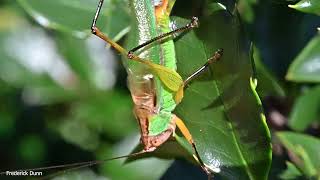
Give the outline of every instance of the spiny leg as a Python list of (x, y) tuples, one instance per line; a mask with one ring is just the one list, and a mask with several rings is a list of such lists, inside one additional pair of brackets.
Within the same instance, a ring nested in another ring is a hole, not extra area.
[[(91, 30), (92, 34), (96, 35), (97, 36), (112, 46), (112, 47), (123, 55), (126, 56), (128, 53), (129, 52), (117, 43), (112, 40), (100, 31), (98, 27), (96, 25), (98, 19), (101, 11), (104, 0), (99, 0), (98, 7), (97, 7), (95, 15), (91, 26)], [(147, 64), (148, 64), (144, 59), (137, 57), (139, 56), (132, 55), (131, 58), (133, 60)]]
[(203, 162), (202, 159), (201, 159), (196, 147), (194, 141), (190, 132), (184, 123), (180, 118), (175, 115), (174, 118), (176, 124), (178, 128), (181, 132), (183, 135), (191, 145), (193, 149), (194, 153), (194, 157), (199, 163), (201, 167), (206, 173), (208, 175), (208, 179), (211, 179), (212, 173), (210, 171)]
[(203, 73), (209, 66), (211, 64), (218, 61), (222, 56), (223, 54), (223, 49), (218, 49), (214, 54), (213, 56), (209, 58), (205, 64), (194, 72), (194, 73), (187, 77), (184, 81), (184, 87), (186, 87), (186, 85), (187, 85), (193, 80)]
[(154, 42), (156, 42), (168, 37), (176, 33), (180, 32), (184, 32), (191, 29), (195, 28), (199, 26), (198, 18), (196, 17), (192, 17), (191, 22), (182, 27), (176, 29), (166, 33), (162, 34), (147, 41), (130, 50), (129, 51), (127, 55), (128, 58), (131, 59), (133, 55), (134, 52)]

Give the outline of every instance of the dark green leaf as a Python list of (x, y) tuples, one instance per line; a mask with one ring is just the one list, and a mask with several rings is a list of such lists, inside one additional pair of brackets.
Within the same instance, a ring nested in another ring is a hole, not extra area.
[[(14, 131), (15, 121), (14, 113), (12, 112), (8, 112), (7, 108), (4, 109), (6, 110), (1, 109), (0, 112), (0, 125), (1, 123), (0, 130), (0, 137), (9, 137), (13, 134), (12, 132)], [(3, 99), (1, 99), (1, 100), (4, 104)]]
[[(221, 171), (222, 176), (232, 179), (267, 179), (271, 158), (271, 152), (269, 132), (265, 122), (264, 116), (261, 110), (261, 103), (254, 89), (255, 85), (250, 83), (250, 78), (252, 74), (252, 67), (249, 56), (249, 42), (244, 39), (244, 33), (236, 15), (232, 17), (226, 12), (219, 12), (213, 14), (200, 16), (200, 27), (179, 37), (175, 44), (178, 61), (178, 71), (184, 79), (205, 63), (209, 57), (211, 57), (218, 48), (224, 48), (224, 54), (220, 61), (212, 65), (209, 70), (196, 80), (186, 89), (184, 98), (181, 104), (179, 104), (176, 111), (180, 118), (184, 120), (189, 128), (194, 138), (201, 157), (205, 163), (209, 165), (214, 170)], [(174, 19), (180, 24), (186, 24), (189, 20), (178, 18)], [(207, 7), (204, 3), (202, 7)]]
[(34, 134), (27, 134), (20, 139), (19, 146), (19, 153), (23, 160), (24, 159), (26, 161), (32, 161), (33, 164), (39, 164), (43, 160), (46, 155), (46, 146), (44, 142), (41, 138), (41, 137)]
[(308, 90), (297, 98), (293, 108), (290, 114), (289, 121), (289, 126), (295, 130), (302, 131), (306, 129), (311, 123), (317, 120), (320, 120), (319, 118), (320, 114), (319, 110), (320, 108), (320, 86), (318, 86)]
[(316, 35), (305, 47), (302, 51), (296, 58), (290, 66), (286, 76), (286, 79), (293, 81), (302, 82), (320, 82), (320, 65), (319, 67), (320, 61), (320, 35)]

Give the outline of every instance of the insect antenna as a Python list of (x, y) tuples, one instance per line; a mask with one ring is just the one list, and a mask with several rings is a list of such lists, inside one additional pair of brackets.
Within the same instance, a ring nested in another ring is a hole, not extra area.
[[(108, 161), (119, 159), (136, 156), (146, 153), (148, 153), (145, 151), (140, 151), (138, 152), (126, 155), (110, 158), (99, 160), (95, 160), (83, 162), (69, 163), (71, 164), (56, 165), (43, 167), (26, 169), (12, 170), (15, 171), (19, 172), (22, 171), (35, 171), (46, 170), (63, 168), (67, 168), (69, 169), (62, 170), (52, 174), (38, 178), (36, 179), (49, 179), (53, 177), (79, 169), (86, 167), (89, 167), (95, 165), (101, 164)], [(7, 174), (8, 170), (6, 171), (4, 171), (0, 172), (0, 176), (3, 176)]]

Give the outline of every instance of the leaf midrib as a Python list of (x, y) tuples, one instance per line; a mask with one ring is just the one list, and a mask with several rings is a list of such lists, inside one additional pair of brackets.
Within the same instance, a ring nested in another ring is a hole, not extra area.
[[(241, 154), (241, 149), (239, 144), (236, 138), (236, 134), (234, 132), (234, 127), (228, 115), (226, 110), (226, 106), (222, 98), (222, 94), (219, 89), (215, 79), (214, 72), (211, 73), (213, 73), (214, 81), (212, 82), (215, 88), (218, 93), (218, 97), (221, 102), (221, 103), (224, 108), (223, 112), (225, 116), (228, 121), (228, 125), (232, 130), (232, 138), (234, 141), (236, 146), (236, 150), (238, 153), (241, 160), (245, 166), (245, 169), (248, 174), (248, 175), (250, 179), (254, 179), (254, 177), (252, 173), (252, 171), (249, 167), (245, 157), (244, 157), (242, 152)], [(204, 50), (206, 49), (204, 44), (205, 43), (201, 42), (202, 48)], [(211, 57), (208, 57), (206, 53), (204, 53), (207, 60), (208, 59)]]

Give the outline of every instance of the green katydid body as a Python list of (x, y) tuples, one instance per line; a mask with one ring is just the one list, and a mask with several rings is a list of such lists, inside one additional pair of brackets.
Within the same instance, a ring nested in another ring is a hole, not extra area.
[[(156, 74), (150, 68), (143, 64), (126, 60), (125, 62), (128, 74), (129, 87), (135, 104), (134, 110), (140, 125), (141, 131), (141, 139), (145, 147), (145, 151), (151, 151), (155, 149), (168, 139), (171, 136), (175, 129), (175, 123), (173, 121), (174, 116), (171, 112), (176, 108), (175, 93), (164, 85)], [(141, 44), (165, 32), (169, 32), (169, 16), (160, 19), (155, 16), (156, 6), (152, 5), (150, 0), (133, 0), (131, 3), (132, 11), (136, 14), (132, 17), (135, 17), (133, 31), (138, 30), (133, 36), (129, 37), (129, 41), (133, 42), (133, 44)], [(173, 39), (166, 39), (166, 42), (154, 44), (153, 46), (143, 50), (139, 55), (140, 58), (149, 59), (154, 63), (164, 66), (176, 72), (176, 62)], [(171, 7), (175, 1), (170, 1), (170, 5)], [(157, 5), (161, 8), (162, 4)], [(165, 12), (169, 15), (170, 12)]]
[[(217, 51), (213, 57), (209, 59), (207, 63), (199, 69), (184, 81), (177, 72), (174, 43), (171, 37), (174, 33), (188, 30), (198, 26), (197, 18), (193, 17), (191, 22), (183, 27), (170, 31), (169, 24), (170, 23), (169, 16), (175, 0), (166, 0), (158, 1), (157, 4), (151, 4), (156, 1), (146, 0), (131, 0), (131, 5), (134, 19), (133, 21), (131, 37), (129, 35), (129, 46), (139, 45), (128, 51), (102, 33), (96, 25), (97, 20), (104, 0), (99, 0), (98, 7), (91, 27), (92, 33), (105, 41), (123, 55), (127, 56), (131, 60), (125, 60), (124, 62), (128, 75), (128, 82), (134, 105), (134, 112), (140, 126), (141, 134), (141, 141), (144, 146), (143, 152), (150, 152), (155, 150), (172, 136), (177, 125), (183, 135), (193, 148), (194, 152), (193, 156), (199, 163), (204, 171), (210, 176), (210, 172), (206, 166), (202, 161), (197, 151), (192, 136), (182, 120), (174, 114), (172, 112), (183, 97), (183, 92), (185, 84), (204, 70), (210, 64), (220, 58), (222, 51)], [(140, 49), (140, 53), (135, 54), (133, 53)]]

